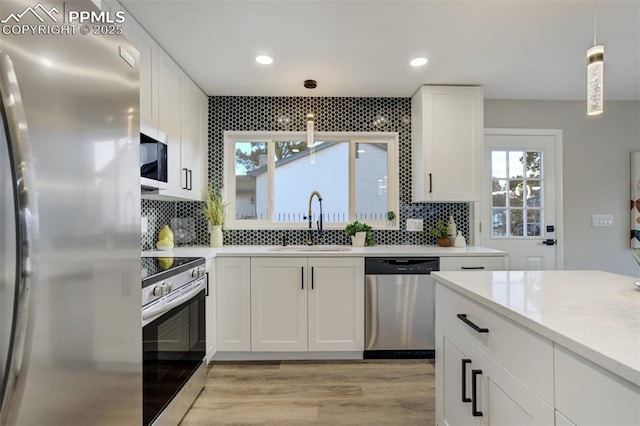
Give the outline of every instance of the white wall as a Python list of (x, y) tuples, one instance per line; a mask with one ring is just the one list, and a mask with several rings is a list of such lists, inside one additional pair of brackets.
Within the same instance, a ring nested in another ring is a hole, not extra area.
[[(640, 269), (631, 257), (630, 240), (630, 152), (640, 149), (640, 102), (606, 101), (603, 115), (588, 118), (584, 101), (531, 101), (485, 100), (484, 107), (485, 128), (542, 128), (563, 130), (564, 228), (564, 243), (565, 269), (602, 270), (640, 277)], [(590, 225), (592, 214), (614, 214), (614, 224), (613, 228), (595, 228)]]

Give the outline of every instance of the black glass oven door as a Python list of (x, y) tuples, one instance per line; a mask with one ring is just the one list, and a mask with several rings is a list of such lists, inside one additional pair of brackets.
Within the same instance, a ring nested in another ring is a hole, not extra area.
[(204, 289), (190, 300), (174, 308), (157, 319), (143, 327), (143, 425), (150, 425), (187, 381), (203, 361), (205, 354), (205, 294)]

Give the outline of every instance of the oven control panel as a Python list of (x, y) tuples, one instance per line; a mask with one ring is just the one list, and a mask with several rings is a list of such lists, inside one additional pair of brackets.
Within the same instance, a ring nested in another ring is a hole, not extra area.
[(142, 308), (153, 303), (159, 299), (204, 276), (206, 270), (204, 266), (198, 265), (191, 268), (185, 269), (170, 275), (159, 281), (153, 283), (142, 288)]

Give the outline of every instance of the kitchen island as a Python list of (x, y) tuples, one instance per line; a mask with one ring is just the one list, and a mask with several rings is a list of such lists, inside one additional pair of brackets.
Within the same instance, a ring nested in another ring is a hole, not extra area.
[(468, 424), (482, 418), (481, 423), (503, 420), (510, 424), (579, 424), (640, 425), (640, 293), (634, 285), (635, 278), (598, 271), (481, 271), (472, 273), (451, 271), (433, 273), (436, 280), (436, 350), (437, 410), (438, 424)]

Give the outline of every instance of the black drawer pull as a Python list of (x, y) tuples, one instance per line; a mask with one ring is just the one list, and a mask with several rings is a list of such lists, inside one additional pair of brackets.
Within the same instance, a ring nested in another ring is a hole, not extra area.
[(462, 392), (462, 396), (461, 401), (464, 403), (472, 402), (472, 399), (466, 396), (467, 392), (466, 387), (466, 366), (467, 364), (471, 364), (471, 359), (462, 359), (462, 387), (461, 385)]
[(485, 268), (484, 266), (472, 267), (468, 267), (462, 266), (461, 269), (464, 270), (484, 270)]
[(482, 370), (477, 369), (473, 369), (472, 372), (472, 415), (475, 417), (482, 417), (483, 413), (477, 409), (477, 376), (482, 374)]
[(457, 317), (476, 331), (476, 332), (481, 333), (488, 333), (489, 329), (480, 327), (471, 321), (467, 318), (467, 314), (457, 314)]

